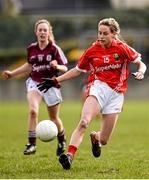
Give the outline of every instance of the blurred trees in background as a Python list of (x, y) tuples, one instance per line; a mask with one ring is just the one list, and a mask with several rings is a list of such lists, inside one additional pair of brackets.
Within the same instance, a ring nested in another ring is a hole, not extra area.
[[(57, 42), (61, 47), (64, 51), (69, 61), (76, 61), (87, 47), (96, 39), (97, 35), (97, 25), (100, 19), (108, 17), (114, 17), (119, 22), (122, 32), (125, 36), (124, 38), (129, 44), (142, 53), (145, 62), (148, 63), (147, 58), (149, 54), (149, 30), (148, 32), (149, 24), (149, 10), (147, 9), (135, 10), (137, 9), (121, 10), (115, 10), (111, 8), (101, 9), (93, 14), (68, 14), (66, 15), (64, 11), (61, 16), (55, 14), (51, 15), (27, 15), (19, 14), (20, 8), (21, 10), (21, 5), (16, 8), (16, 3), (13, 7), (10, 2), (16, 2), (19, 0), (5, 0), (5, 7), (6, 5), (5, 11), (1, 11), (0, 18), (0, 60), (1, 58), (0, 66), (0, 70), (11, 64), (23, 62), (22, 59), (26, 60), (26, 47), (32, 42), (36, 41), (36, 38), (34, 34), (34, 24), (38, 19), (45, 18), (49, 20), (53, 27), (53, 31)], [(126, 30), (132, 29), (132, 33)]]
[[(74, 48), (85, 48), (96, 39), (97, 29), (97, 25), (100, 19), (107, 17), (113, 17), (117, 19), (120, 24), (122, 30), (125, 29), (133, 29), (139, 31), (141, 34), (142, 29), (149, 29), (149, 9), (143, 10), (139, 10), (115, 11), (107, 9), (109, 10), (102, 10), (97, 14), (93, 16), (89, 17), (83, 16), (78, 17), (72, 16), (63, 17), (37, 16), (16, 16), (18, 17), (11, 16), (7, 16), (1, 15), (0, 18), (0, 57), (10, 56), (12, 55), (25, 56), (25, 49), (27, 45), (36, 40), (34, 34), (34, 25), (36, 21), (41, 18), (45, 18), (49, 20), (52, 24), (56, 41), (59, 43), (66, 53), (69, 53), (70, 50)], [(81, 42), (82, 40), (81, 36), (83, 36), (87, 32), (92, 32), (92, 38), (83, 45), (84, 47), (79, 47), (82, 46)], [(149, 47), (149, 38), (147, 38), (145, 46)]]
[[(11, 62), (17, 61), (17, 59), (21, 59), (26, 57), (26, 47), (32, 42), (36, 41), (34, 34), (34, 26), (35, 22), (39, 19), (44, 18), (48, 19), (51, 23), (53, 27), (55, 38), (57, 42), (62, 48), (64, 50), (70, 61), (74, 61), (78, 59), (83, 50), (87, 48), (96, 39), (97, 35), (97, 25), (99, 21), (103, 18), (110, 17), (114, 17), (119, 23), (122, 30), (122, 35), (125, 34), (126, 41), (135, 48), (143, 53), (145, 59), (149, 53), (149, 35), (148, 31), (149, 25), (149, 10), (148, 3), (144, 4), (144, 8), (132, 9), (132, 4), (130, 9), (126, 8), (126, 3), (129, 4), (128, 1), (123, 0), (122, 5), (120, 1), (112, 0), (93, 0), (48, 0), (0, 0), (0, 59), (1, 57), (0, 66), (0, 70), (4, 61), (7, 65), (7, 61), (11, 58)], [(135, 33), (127, 34), (124, 32), (130, 28)], [(121, 6), (117, 9), (113, 8), (113, 5), (117, 2)], [(146, 1), (140, 1), (143, 3)]]
[(117, 19), (122, 29), (125, 28), (131, 28), (138, 29), (149, 28), (149, 9), (145, 9), (147, 10), (132, 10), (122, 11), (104, 10), (100, 10), (99, 14), (93, 17), (87, 17), (83, 16), (77, 17), (68, 17), (70, 16), (65, 17), (61, 17), (39, 16), (36, 17), (32, 16), (17, 16), (19, 17), (5, 16), (1, 15), (0, 18), (0, 48), (21, 47), (23, 47), (34, 40), (34, 24), (37, 19), (43, 18), (47, 18), (51, 23), (53, 27), (55, 36), (58, 41), (66, 40), (69, 38), (78, 38), (80, 34), (92, 29), (97, 31), (97, 25), (99, 20), (106, 17), (113, 17)]

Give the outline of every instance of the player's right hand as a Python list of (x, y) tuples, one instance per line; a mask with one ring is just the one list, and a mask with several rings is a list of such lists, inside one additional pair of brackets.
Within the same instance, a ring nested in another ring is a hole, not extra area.
[(8, 70), (2, 72), (2, 77), (5, 79), (10, 79), (12, 76), (12, 72)]

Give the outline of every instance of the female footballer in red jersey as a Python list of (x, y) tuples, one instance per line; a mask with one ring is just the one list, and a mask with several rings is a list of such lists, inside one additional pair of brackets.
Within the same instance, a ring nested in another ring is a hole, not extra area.
[(61, 93), (59, 87), (53, 87), (49, 89), (46, 93), (44, 93), (38, 90), (37, 85), (44, 80), (41, 78), (47, 78), (58, 77), (59, 71), (63, 72), (67, 71), (67, 60), (64, 54), (60, 48), (55, 43), (51, 25), (47, 20), (43, 19), (36, 22), (35, 27), (35, 33), (37, 37), (37, 42), (31, 44), (27, 49), (27, 58), (28, 62), (16, 69), (12, 71), (7, 70), (3, 72), (4, 78), (8, 79), (25, 72), (29, 72), (29, 77), (26, 82), (27, 92), (27, 98), (29, 107), (28, 128), (28, 143), (24, 151), (24, 155), (28, 155), (36, 153), (36, 134), (35, 130), (38, 120), (38, 116), (39, 106), (43, 98), (44, 102), (45, 101), (50, 119), (57, 125), (58, 129), (58, 135), (57, 137), (58, 141), (57, 156), (64, 152), (66, 145), (66, 139), (63, 124), (59, 116), (59, 107), (62, 100)]
[(100, 21), (98, 25), (98, 37), (96, 42), (91, 45), (84, 53), (78, 62), (75, 68), (72, 69), (57, 78), (52, 80), (50, 79), (38, 85), (38, 87), (41, 91), (46, 90), (50, 87), (55, 85), (61, 82), (72, 78), (78, 76), (82, 72), (86, 73), (87, 71), (89, 74), (88, 79), (86, 99), (83, 107), (80, 121), (78, 125), (72, 134), (68, 148), (67, 154), (63, 154), (59, 157), (59, 161), (64, 169), (70, 169), (72, 161), (76, 152), (82, 141), (84, 136), (85, 131), (94, 117), (99, 113), (101, 113), (102, 123), (100, 131), (96, 132), (95, 131), (90, 134), (92, 148), (92, 152), (95, 157), (99, 157), (101, 153), (101, 146), (106, 145), (109, 139), (116, 124), (119, 114), (122, 109), (124, 97), (124, 93), (126, 92), (127, 86), (126, 82), (128, 78), (129, 74), (128, 68), (128, 64), (131, 63), (135, 64), (137, 68), (137, 72), (134, 74), (136, 80), (140, 80), (144, 78), (144, 74), (146, 70), (146, 66), (141, 60), (141, 55), (133, 49), (119, 39), (120, 32), (120, 28), (118, 23), (115, 19), (111, 18), (107, 18)]

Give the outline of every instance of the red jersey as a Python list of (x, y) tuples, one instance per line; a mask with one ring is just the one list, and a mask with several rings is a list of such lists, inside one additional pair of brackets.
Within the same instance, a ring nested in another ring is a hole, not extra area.
[(27, 49), (27, 57), (28, 63), (32, 65), (32, 70), (30, 74), (30, 76), (34, 81), (41, 82), (43, 81), (42, 78), (48, 78), (57, 77), (59, 73), (59, 70), (55, 69), (49, 65), (52, 60), (57, 60), (58, 64), (61, 65), (67, 65), (67, 60), (63, 52), (60, 47), (59, 48), (56, 44), (50, 43), (42, 50), (39, 47), (38, 43), (32, 43)]
[(141, 55), (132, 48), (125, 43), (118, 40), (113, 40), (111, 47), (107, 48), (106, 49), (101, 47), (100, 43), (97, 41), (89, 48), (87, 49), (81, 57), (76, 67), (79, 71), (88, 72), (89, 72), (88, 83), (90, 83), (94, 82), (94, 80), (98, 79), (102, 81), (107, 83), (112, 89), (115, 89), (120, 92), (126, 92), (127, 88), (127, 82), (129, 72), (128, 68), (128, 64), (131, 62), (141, 59)]

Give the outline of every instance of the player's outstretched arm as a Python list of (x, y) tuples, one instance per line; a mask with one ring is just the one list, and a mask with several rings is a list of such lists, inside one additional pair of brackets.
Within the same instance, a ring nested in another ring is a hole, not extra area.
[(5, 79), (9, 79), (15, 76), (23, 73), (27, 73), (31, 72), (31, 65), (27, 63), (26, 63), (21, 66), (11, 71), (7, 70), (3, 71), (2, 73), (2, 77)]
[(50, 78), (52, 79), (48, 78), (43, 78), (43, 82), (38, 84), (37, 86), (40, 91), (44, 92), (44, 93), (48, 91), (49, 88), (54, 87), (60, 88), (60, 82), (73, 78), (79, 75), (81, 73), (75, 68), (72, 69), (60, 76), (56, 78)]
[(76, 69), (76, 68), (77, 67), (73, 68), (68, 71), (62, 75), (56, 78), (58, 82), (62, 82), (70, 79), (75, 77), (79, 76), (81, 72)]

